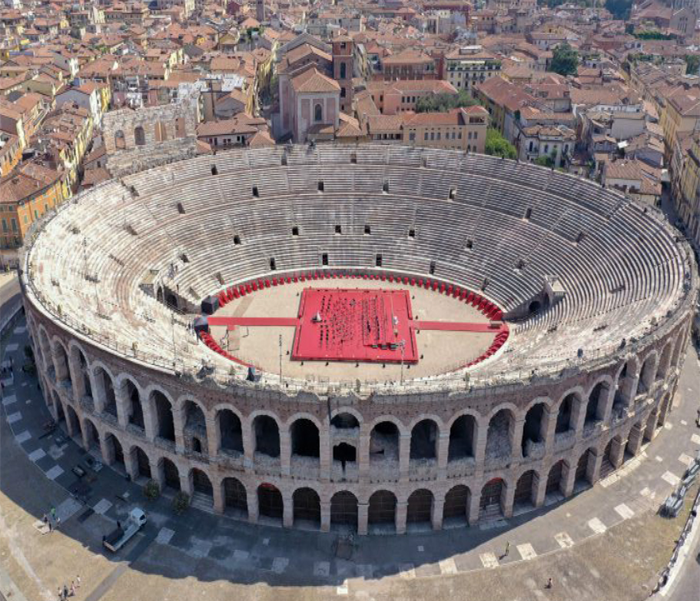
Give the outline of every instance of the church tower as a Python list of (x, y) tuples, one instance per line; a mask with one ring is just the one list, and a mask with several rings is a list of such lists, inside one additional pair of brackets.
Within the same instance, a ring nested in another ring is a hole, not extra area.
[(340, 110), (345, 113), (350, 115), (352, 114), (353, 86), (352, 82), (354, 69), (354, 42), (348, 35), (341, 35), (333, 39), (332, 46), (333, 72), (333, 79), (337, 81), (340, 86)]

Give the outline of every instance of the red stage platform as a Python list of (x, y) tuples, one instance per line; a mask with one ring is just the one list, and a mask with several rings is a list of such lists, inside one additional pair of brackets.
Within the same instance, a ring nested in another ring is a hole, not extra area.
[(407, 290), (307, 288), (302, 293), (299, 309), (299, 323), (296, 329), (291, 359), (318, 361), (349, 361), (399, 363), (418, 363), (418, 354), (414, 331), (411, 322), (412, 316), (410, 296)]

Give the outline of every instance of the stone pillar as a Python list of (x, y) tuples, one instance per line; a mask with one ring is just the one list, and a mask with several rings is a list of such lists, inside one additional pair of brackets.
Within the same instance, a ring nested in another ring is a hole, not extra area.
[(660, 407), (659, 418), (659, 425), (663, 426), (666, 422), (668, 414), (670, 410), (672, 402), (672, 397), (669, 395), (663, 399)]
[(293, 498), (291, 494), (286, 493), (282, 493), (283, 497), (283, 526), (286, 528), (292, 528), (294, 519), (293, 516)]
[(477, 489), (479, 490), (472, 491), (469, 497), (469, 505), (467, 510), (468, 514), (468, 524), (472, 526), (478, 523), (480, 515), (480, 511), (481, 489)]
[(218, 425), (218, 421), (215, 417), (211, 418), (207, 416), (205, 419), (207, 436), (208, 454), (212, 460), (218, 457), (220, 445), (220, 433)]
[[(103, 377), (96, 377), (91, 384), (93, 395), (94, 410), (97, 415), (101, 414), (105, 411), (106, 401), (106, 394)], [(73, 378), (75, 394), (80, 394), (80, 396), (76, 396), (76, 399), (80, 399), (84, 393), (82, 385), (82, 374), (78, 372)], [(81, 380), (81, 385), (79, 386), (75, 384), (76, 378)], [(117, 394), (117, 390), (115, 390), (115, 396), (117, 399), (117, 411), (118, 409), (119, 402)]]
[(319, 459), (320, 467), (320, 477), (322, 481), (329, 481), (330, 479), (332, 459), (331, 450), (329, 424), (324, 424), (320, 432), (319, 449), (320, 455)]
[(535, 473), (533, 477), (533, 505), (537, 508), (541, 507), (544, 503), (546, 496), (547, 479), (546, 476), (542, 476), (538, 473)]
[(610, 455), (610, 459), (611, 463), (615, 469), (619, 468), (623, 463), (626, 441), (621, 440), (617, 437), (615, 437), (612, 442), (611, 450)]
[(183, 470), (180, 465), (178, 466), (180, 479), (180, 483), (181, 491), (188, 495), (191, 499), (193, 491), (189, 475), (189, 471), (187, 469)]
[(81, 431), (82, 439), (82, 444), (85, 451), (89, 451), (90, 443), (88, 436), (88, 428), (85, 423), (82, 423)]
[(66, 428), (68, 436), (72, 438), (74, 435), (73, 421), (68, 411), (68, 407), (71, 407), (67, 402), (63, 407), (63, 412), (65, 416), (65, 420)]
[(75, 353), (70, 353), (69, 350), (68, 359), (68, 370), (72, 384), (72, 390), (73, 398), (77, 401), (79, 401), (85, 393), (84, 387), (83, 374), (80, 365)]
[(101, 452), (102, 453), (103, 463), (108, 466), (114, 462), (114, 450), (113, 445), (107, 443), (106, 435), (100, 431), (99, 435)]
[(64, 359), (64, 355), (57, 349), (52, 347), (51, 352), (52, 357), (54, 365), (56, 376), (56, 381), (59, 382), (68, 379), (70, 373), (68, 367), (67, 363)]
[(518, 460), (522, 458), (522, 441), (525, 419), (523, 416), (522, 418), (518, 418), (512, 421), (510, 436), (511, 440), (511, 453), (513, 458)]
[(185, 451), (184, 434), (184, 420), (183, 411), (179, 408), (172, 407), (173, 418), (176, 450), (178, 454), (182, 455)]
[(135, 452), (130, 452), (126, 451), (124, 454), (125, 469), (132, 481), (136, 481), (139, 475), (138, 464), (136, 454)]
[[(244, 469), (247, 474), (252, 474), (254, 471), (254, 460), (255, 438), (252, 428), (252, 425), (247, 423), (242, 423), (242, 439), (244, 455)], [(256, 508), (257, 506), (257, 496), (256, 498)]]
[(644, 431), (641, 425), (635, 425), (631, 430), (629, 435), (628, 442), (628, 449), (630, 453), (634, 456), (638, 455), (640, 451), (643, 440), (643, 435)]
[(397, 534), (403, 534), (406, 532), (407, 510), (408, 505), (407, 501), (397, 501), (396, 507), (395, 520), (395, 528)]
[(291, 455), (292, 451), (291, 444), (291, 436), (288, 428), (280, 431), (280, 458), (281, 472), (282, 476), (290, 476), (291, 470)]
[[(126, 397), (126, 386), (122, 385), (114, 388), (118, 422), (121, 428), (126, 428), (129, 419), (128, 400)], [(98, 414), (102, 412), (103, 408), (103, 404), (98, 411), (97, 402), (98, 404), (97, 398), (94, 398), (95, 405), (95, 409)], [(95, 397), (100, 396), (99, 392)], [(92, 390), (96, 390), (94, 386)], [(145, 423), (145, 415), (144, 417), (144, 425)]]
[(358, 535), (368, 535), (368, 515), (369, 503), (358, 503)]
[(558, 408), (547, 408), (543, 417), (545, 424), (545, 431), (543, 439), (545, 442), (545, 456), (550, 454), (554, 444), (555, 439), (556, 427), (558, 412)]
[(445, 477), (449, 454), (449, 445), (450, 439), (449, 432), (443, 432), (441, 431), (439, 435), (437, 447), (437, 464), (441, 479)]
[(515, 485), (505, 485), (502, 494), (502, 508), (504, 517), (508, 518), (512, 517), (514, 503)]
[(434, 497), (431, 513), (431, 521), (433, 530), (441, 530), (443, 525), (444, 503), (444, 497)]
[(602, 424), (609, 424), (611, 416), (615, 395), (615, 387), (614, 383), (606, 388), (606, 394), (605, 398), (603, 402), (604, 406), (601, 418)]
[(155, 440), (157, 433), (157, 424), (155, 403), (154, 403), (147, 399), (140, 398), (141, 405), (144, 419), (144, 429), (146, 438), (151, 442)]
[(571, 425), (576, 434), (576, 438), (580, 438), (582, 434), (586, 414), (587, 404), (585, 399), (577, 396), (575, 401), (572, 406)]
[(647, 421), (644, 433), (644, 437), (651, 441), (655, 438), (656, 434), (656, 424), (658, 420), (658, 414), (657, 410), (651, 411), (651, 413)]
[(482, 470), (484, 465), (488, 431), (488, 422), (484, 421), (478, 421), (477, 419), (474, 435), (474, 440), (473, 444), (474, 448), (475, 464), (477, 471)]
[(259, 512), (257, 491), (254, 487), (250, 487), (246, 489), (247, 494), (247, 498), (248, 520), (251, 524), (256, 524), (258, 520)]
[(562, 471), (560, 489), (564, 497), (570, 497), (573, 493), (576, 477), (576, 464), (570, 465), (565, 461), (562, 466)]
[(407, 481), (408, 477), (410, 460), (410, 453), (411, 437), (410, 433), (400, 433), (399, 438), (399, 472), (401, 481)]
[(218, 514), (223, 514), (225, 509), (224, 504), (223, 486), (221, 479), (218, 478), (212, 481), (213, 497), (213, 505), (214, 511)]
[(365, 431), (361, 430), (359, 438), (358, 457), (358, 465), (360, 480), (366, 480), (370, 469), (370, 441), (371, 437), (369, 431)]
[(321, 501), (320, 505), (321, 513), (321, 532), (329, 532), (331, 525), (331, 501)]
[(586, 476), (591, 485), (595, 484), (600, 478), (600, 473), (603, 457), (603, 453), (589, 453), (588, 458), (586, 472)]
[(158, 462), (158, 460), (154, 461), (149, 457), (150, 464), (152, 477), (158, 484), (161, 491), (163, 491), (166, 485), (163, 464)]

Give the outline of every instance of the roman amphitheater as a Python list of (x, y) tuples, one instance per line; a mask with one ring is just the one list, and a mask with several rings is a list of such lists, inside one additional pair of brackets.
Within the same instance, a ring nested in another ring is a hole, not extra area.
[(164, 491), (185, 490), (196, 506), (251, 522), (320, 529), (348, 528), (366, 534), (466, 526), (527, 511), (583, 491), (639, 453), (666, 421), (687, 342), (697, 288), (692, 254), (659, 212), (579, 178), (526, 164), (484, 156), (389, 145), (328, 145), (234, 151), (184, 160), (112, 180), (77, 196), (33, 229), (24, 250), (22, 281), (27, 317), (45, 398), (51, 412), (82, 445), (137, 481), (156, 480)]

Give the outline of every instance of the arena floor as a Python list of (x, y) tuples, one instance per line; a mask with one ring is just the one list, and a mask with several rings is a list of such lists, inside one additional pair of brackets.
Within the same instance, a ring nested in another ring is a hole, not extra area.
[[(280, 373), (280, 335), (282, 340), (282, 376), (295, 378), (338, 381), (356, 379), (382, 381), (399, 381), (401, 374), (400, 355), (397, 362), (335, 361), (299, 361), (291, 358), (295, 334), (295, 325), (273, 325), (265, 326), (239, 325), (228, 332), (228, 343), (226, 339), (227, 326), (213, 325), (210, 332), (220, 346), (244, 362), (252, 364), (269, 373)], [(278, 318), (297, 318), (302, 291), (309, 289), (336, 289), (406, 290), (410, 296), (411, 310), (415, 321), (472, 323), (484, 326), (489, 324), (488, 318), (469, 304), (438, 292), (386, 281), (337, 279), (327, 279), (320, 281), (308, 281), (267, 288), (232, 301), (215, 313), (215, 317)], [(489, 348), (498, 330), (491, 332), (452, 331), (416, 328), (417, 363), (404, 362), (404, 378), (419, 378), (451, 371), (479, 357)]]

